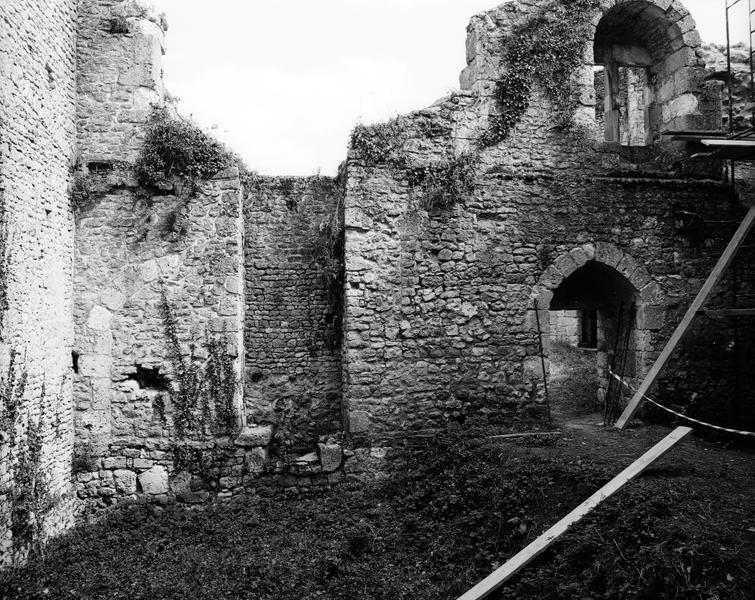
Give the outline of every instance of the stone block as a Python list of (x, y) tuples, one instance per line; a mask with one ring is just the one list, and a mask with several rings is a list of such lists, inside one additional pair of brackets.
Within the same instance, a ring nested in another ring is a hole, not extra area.
[(103, 459), (103, 468), (107, 470), (125, 469), (127, 465), (127, 459), (124, 457), (109, 457)]
[(250, 472), (257, 474), (263, 472), (269, 458), (268, 450), (263, 447), (257, 447), (245, 452), (245, 457), (247, 468)]
[(102, 306), (96, 304), (90, 311), (86, 324), (86, 326), (95, 331), (102, 331), (110, 329), (111, 319), (111, 312)]
[(166, 494), (169, 490), (168, 472), (164, 466), (157, 465), (138, 475), (138, 480), (142, 490), (144, 493), (152, 495)]
[(111, 378), (111, 372), (112, 360), (110, 356), (104, 355), (96, 355), (86, 354), (80, 356), (78, 361), (79, 369), (79, 374), (84, 377), (107, 378)]
[(140, 458), (135, 458), (133, 462), (134, 469), (141, 470), (149, 469), (155, 464), (152, 460)]
[(318, 454), (322, 469), (324, 472), (329, 473), (335, 471), (340, 468), (343, 457), (343, 453), (341, 447), (336, 444), (322, 444), (318, 444)]
[(637, 325), (638, 329), (655, 330), (661, 329), (665, 323), (666, 311), (665, 307), (661, 306), (641, 306), (639, 309), (637, 319)]
[(273, 429), (271, 426), (253, 425), (244, 428), (235, 440), (236, 445), (244, 447), (264, 447), (268, 446), (272, 438), (273, 433)]
[(360, 411), (350, 411), (349, 417), (350, 433), (359, 433), (369, 431), (371, 427), (371, 415), (365, 411)]
[(100, 378), (92, 377), (91, 382), (92, 402), (91, 407), (96, 410), (109, 410), (111, 405), (111, 380), (108, 378)]
[(122, 309), (126, 300), (126, 296), (117, 290), (109, 290), (102, 294), (100, 300), (103, 306), (110, 311), (118, 311)]
[(135, 472), (130, 470), (120, 469), (113, 472), (115, 488), (117, 492), (128, 495), (136, 493), (137, 487), (137, 476)]

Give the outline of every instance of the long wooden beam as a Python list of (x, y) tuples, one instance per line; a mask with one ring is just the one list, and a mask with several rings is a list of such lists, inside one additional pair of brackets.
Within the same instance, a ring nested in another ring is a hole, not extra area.
[(753, 226), (755, 222), (755, 207), (751, 207), (746, 214), (742, 222), (729, 243), (727, 247), (677, 328), (620, 417), (616, 423), (616, 427), (623, 430), (639, 408), (650, 388), (654, 383), (687, 332), (697, 313), (706, 302)]
[(678, 427), (641, 457), (589, 498), (490, 575), (457, 599), (460, 600), (482, 600), (511, 578), (518, 571), (532, 561), (549, 547), (574, 524), (584, 517), (603, 501), (611, 496), (636, 477), (675, 446), (679, 442), (691, 433), (692, 429), (687, 427)]

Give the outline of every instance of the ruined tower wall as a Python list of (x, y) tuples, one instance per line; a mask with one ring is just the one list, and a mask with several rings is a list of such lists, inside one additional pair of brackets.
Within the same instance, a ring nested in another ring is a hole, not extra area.
[(247, 182), (244, 212), (245, 221), (246, 303), (245, 339), (246, 366), (245, 403), (247, 415), (252, 422), (274, 424), (278, 438), (287, 448), (312, 449), (319, 436), (339, 431), (341, 427), (340, 279), (334, 280), (333, 265), (328, 266), (327, 260), (340, 240), (331, 237), (332, 225), (342, 208), (342, 195), (336, 181), (323, 177), (301, 178), (271, 178), (253, 177)]
[[(77, 172), (77, 227), (75, 265), (75, 415), (76, 434), (75, 483), (78, 496), (93, 508), (141, 498), (159, 502), (199, 502), (220, 494), (328, 485), (341, 465), (341, 449), (290, 466), (270, 454), (271, 435), (276, 432), (276, 452), (313, 451), (320, 435), (337, 430), (340, 404), (340, 366), (334, 317), (328, 313), (327, 292), (312, 261), (321, 223), (337, 206), (334, 184), (326, 179), (297, 182), (283, 195), (273, 181), (249, 177), (244, 188), (237, 167), (231, 167), (207, 181), (172, 178), (146, 184), (138, 175), (149, 127), (154, 124), (151, 104), (163, 105), (162, 69), (163, 21), (134, 3), (107, 0), (83, 5), (79, 20), (79, 143), (82, 150)], [(230, 390), (207, 369), (225, 359), (231, 362), (236, 380)], [(217, 417), (229, 392), (238, 418), (234, 427), (222, 427)], [(174, 322), (167, 316), (165, 299)]]
[[(69, 478), (73, 440), (71, 414), (71, 349), (73, 330), (71, 321), (73, 225), (67, 194), (75, 142), (75, 4), (74, 0), (13, 0), (0, 4), (0, 198), (3, 210), (0, 296), (2, 320), (0, 355), (4, 384), (0, 446), (0, 563), (7, 564), (15, 558), (22, 560), (32, 535), (41, 530), (43, 536), (65, 527), (71, 516)], [(22, 471), (39, 481), (36, 497), (20, 475)], [(16, 386), (9, 386), (9, 360), (14, 352)], [(28, 515), (31, 500), (41, 500), (45, 509)], [(24, 394), (18, 381), (27, 376)], [(35, 438), (42, 444), (35, 451)]]
[(77, 124), (80, 167), (86, 167), (90, 162), (103, 163), (124, 161), (134, 163), (144, 136), (144, 124), (147, 120), (152, 104), (164, 104), (164, 87), (162, 75), (162, 57), (165, 51), (164, 20), (147, 8), (148, 4), (134, 0), (85, 0), (79, 3), (77, 46)]
[[(164, 105), (161, 61), (164, 41), (162, 20), (135, 2), (104, 1), (82, 3), (79, 19), (78, 135), (81, 154), (77, 174), (77, 219), (74, 316), (76, 331), (74, 349), (77, 359), (74, 383), (76, 442), (75, 479), (78, 496), (96, 504), (109, 504), (143, 494), (165, 502), (172, 489), (168, 478), (178, 474), (173, 447), (192, 444), (212, 451), (217, 439), (235, 435), (244, 419), (242, 411), (243, 243), (241, 185), (237, 168), (229, 168), (208, 181), (163, 180), (156, 188), (138, 180), (135, 168), (142, 151), (153, 105)], [(232, 431), (219, 431), (211, 394), (220, 384), (209, 380), (205, 365), (213, 357), (231, 362), (234, 379), (224, 397), (236, 411)], [(191, 415), (179, 416), (185, 405), (199, 404)], [(191, 474), (183, 487), (190, 487)]]

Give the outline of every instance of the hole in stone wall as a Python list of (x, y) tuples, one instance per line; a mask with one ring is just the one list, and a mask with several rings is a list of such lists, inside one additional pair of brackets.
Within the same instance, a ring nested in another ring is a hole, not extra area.
[(104, 29), (111, 34), (116, 35), (124, 35), (130, 33), (130, 27), (128, 21), (125, 17), (119, 16), (106, 20), (104, 24)]
[(259, 370), (255, 370), (250, 373), (249, 379), (252, 383), (256, 383), (260, 382), (263, 378), (263, 373)]
[(135, 364), (136, 372), (129, 375), (127, 379), (136, 381), (140, 389), (159, 391), (165, 391), (169, 390), (169, 381), (160, 371), (159, 367), (150, 368)]
[(78, 374), (79, 372), (79, 353), (75, 351), (72, 351), (72, 367), (74, 374)]
[(95, 174), (108, 172), (114, 170), (114, 166), (113, 163), (106, 161), (93, 161), (87, 163), (87, 170), (91, 173)]

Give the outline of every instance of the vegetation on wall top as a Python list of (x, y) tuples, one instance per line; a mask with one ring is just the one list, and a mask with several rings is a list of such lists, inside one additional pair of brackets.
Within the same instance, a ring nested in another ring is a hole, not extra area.
[(395, 154), (400, 151), (406, 140), (406, 134), (397, 117), (389, 122), (367, 126), (360, 124), (356, 125), (350, 134), (350, 148), (357, 153), (360, 158), (370, 163), (383, 163), (397, 160)]
[[(423, 210), (446, 209), (451, 208), (472, 191), (476, 170), (478, 156), (472, 152), (447, 160), (436, 161), (423, 164), (412, 163), (407, 157), (404, 146), (408, 136), (399, 119), (390, 122), (367, 127), (363, 125), (357, 125), (351, 133), (350, 147), (354, 154), (367, 163), (391, 165), (406, 171), (408, 182), (412, 189), (420, 192), (419, 205)], [(432, 130), (433, 123), (423, 122), (423, 131)], [(442, 129), (443, 133), (450, 134), (448, 130)]]
[(141, 185), (151, 187), (173, 177), (185, 178), (191, 181), (211, 178), (221, 171), (235, 164), (235, 157), (218, 141), (214, 139), (189, 120), (181, 118), (172, 118), (167, 107), (153, 106), (147, 125), (147, 131), (142, 151), (136, 165), (137, 174)]
[(505, 72), (496, 84), (495, 97), (498, 113), (491, 116), (489, 128), (480, 141), (482, 147), (489, 147), (506, 139), (529, 107), (532, 87), (536, 82), (543, 88), (554, 109), (553, 121), (556, 126), (569, 126), (578, 103), (578, 90), (571, 77), (582, 62), (586, 39), (590, 39), (591, 16), (599, 4), (596, 0), (559, 0), (548, 9), (515, 28), (505, 41), (504, 54)]

